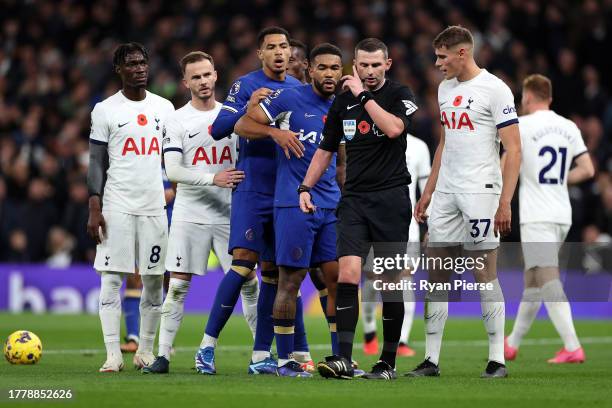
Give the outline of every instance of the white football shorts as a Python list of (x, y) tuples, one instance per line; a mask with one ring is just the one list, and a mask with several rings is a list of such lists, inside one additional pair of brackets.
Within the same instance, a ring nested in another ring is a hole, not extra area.
[(102, 211), (106, 224), (106, 235), (104, 235), (101, 243), (97, 245), (94, 267), (98, 272), (107, 271), (111, 272), (134, 273), (137, 266), (141, 275), (162, 275), (165, 271), (164, 266), (168, 236), (168, 223), (166, 214), (159, 216), (149, 216), (133, 215), (115, 211)]
[(535, 267), (559, 267), (559, 251), (565, 240), (571, 225), (546, 222), (534, 222), (520, 225), (521, 239), (521, 243), (525, 265), (525, 271)]
[(200, 224), (184, 221), (173, 221), (170, 228), (168, 248), (165, 264), (166, 270), (174, 272), (187, 273), (202, 275), (206, 274), (209, 256), (211, 249), (214, 251), (224, 272), (227, 272), (231, 266), (232, 256), (228, 254), (228, 247), (230, 228), (229, 224)]
[(490, 250), (499, 247), (499, 237), (495, 237), (494, 230), (494, 217), (499, 204), (499, 194), (453, 193), (445, 193), (436, 191), (432, 203), (431, 214), (428, 220), (429, 237), (428, 246), (439, 247), (457, 246), (462, 245), (465, 250)]

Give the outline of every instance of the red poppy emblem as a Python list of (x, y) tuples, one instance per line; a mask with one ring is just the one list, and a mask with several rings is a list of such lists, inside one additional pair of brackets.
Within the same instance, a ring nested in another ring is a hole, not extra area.
[(365, 121), (361, 121), (358, 126), (358, 128), (361, 134), (366, 134), (368, 133), (370, 129), (370, 125)]
[(208, 132), (210, 136), (212, 133), (212, 125), (209, 125), (208, 128)]
[(145, 126), (148, 122), (146, 116), (143, 114), (139, 114), (137, 118), (137, 121), (140, 126)]
[(326, 123), (327, 115), (324, 115), (322, 119), (324, 124)]
[(453, 105), (456, 107), (460, 105), (462, 100), (462, 96), (460, 95), (458, 96), (456, 96), (453, 102)]

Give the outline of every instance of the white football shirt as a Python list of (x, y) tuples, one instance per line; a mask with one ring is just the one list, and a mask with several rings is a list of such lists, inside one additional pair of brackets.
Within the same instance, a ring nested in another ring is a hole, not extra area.
[[(190, 102), (173, 113), (166, 123), (163, 147), (164, 152), (175, 151), (182, 153), (182, 166), (193, 171), (198, 171), (208, 173), (217, 173), (228, 168), (235, 167), (237, 156), (237, 137), (224, 138), (219, 141), (215, 141), (210, 134), (210, 129), (222, 106), (219, 102), (215, 102), (215, 108), (209, 111), (196, 110)], [(229, 224), (231, 197), (231, 189), (214, 186), (200, 186), (178, 183), (177, 190), (173, 211), (173, 220), (177, 220), (202, 224)]]
[(571, 225), (571, 217), (572, 211), (567, 186), (567, 177), (573, 160), (578, 156), (587, 152), (579, 129), (574, 123), (550, 110), (540, 110), (528, 115), (520, 117), (520, 128), (522, 148), (522, 165), (520, 171), (519, 204), (520, 223), (541, 222), (547, 222)]
[(482, 68), (478, 75), (470, 80), (461, 82), (455, 78), (441, 81), (438, 91), (438, 100), (441, 116), (441, 122), (445, 132), (445, 142), (442, 154), (442, 160), (436, 190), (446, 193), (488, 193), (501, 194), (502, 178), (500, 166), (500, 141), (498, 129), (518, 122), (513, 95), (508, 86), (500, 79)]
[[(419, 139), (407, 133), (406, 164), (412, 179), (409, 189), (411, 202), (413, 207), (416, 205), (416, 189), (418, 184), (420, 191), (423, 191), (431, 170), (430, 156), (429, 149), (426, 143)], [(420, 242), (420, 233), (418, 224), (412, 215), (409, 233), (409, 242)]]
[(135, 215), (159, 216), (164, 214), (165, 200), (161, 169), (161, 137), (165, 118), (175, 110), (171, 102), (157, 95), (147, 91), (143, 101), (131, 101), (120, 91), (95, 105), (91, 115), (90, 143), (107, 145), (109, 157), (109, 166), (102, 200), (104, 209)]

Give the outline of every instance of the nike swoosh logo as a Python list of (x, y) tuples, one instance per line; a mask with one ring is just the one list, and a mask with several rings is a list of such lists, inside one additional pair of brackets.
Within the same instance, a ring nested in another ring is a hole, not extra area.
[(472, 243), (477, 244), (478, 244), (485, 241), (485, 239), (481, 239), (483, 240), (475, 241)]
[(311, 114), (305, 113), (305, 117), (308, 118), (310, 118), (316, 116), (315, 114)]
[(389, 318), (389, 319), (383, 317), (382, 320), (384, 321), (388, 321), (395, 320), (393, 318)]
[(130, 121), (126, 122), (122, 124), (118, 124), (119, 129), (120, 128), (128, 124), (129, 122)]
[(351, 105), (347, 106), (347, 108), (345, 109), (349, 110), (359, 105), (360, 104), (354, 104), (356, 105)]
[(114, 302), (108, 302), (104, 303), (104, 302), (100, 304), (103, 306), (104, 306), (112, 304)]
[(440, 107), (446, 104), (447, 102), (448, 101), (444, 101), (438, 105), (440, 106)]
[(192, 135), (193, 134), (190, 134), (187, 136), (190, 138), (192, 138), (196, 136), (202, 132), (198, 132)]
[(221, 304), (221, 307), (224, 308), (231, 308), (233, 307), (229, 305), (225, 305)]
[(352, 308), (354, 306), (349, 306), (345, 307), (337, 307), (337, 310), (343, 310)]
[(146, 268), (148, 269), (152, 269), (156, 267), (156, 265), (150, 266), (150, 265)]

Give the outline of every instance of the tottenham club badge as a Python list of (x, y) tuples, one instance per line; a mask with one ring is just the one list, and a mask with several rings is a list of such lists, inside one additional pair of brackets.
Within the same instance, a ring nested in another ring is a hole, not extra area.
[(344, 136), (347, 141), (351, 141), (353, 138), (356, 132), (357, 127), (356, 124), (356, 120), (343, 120), (343, 126)]

